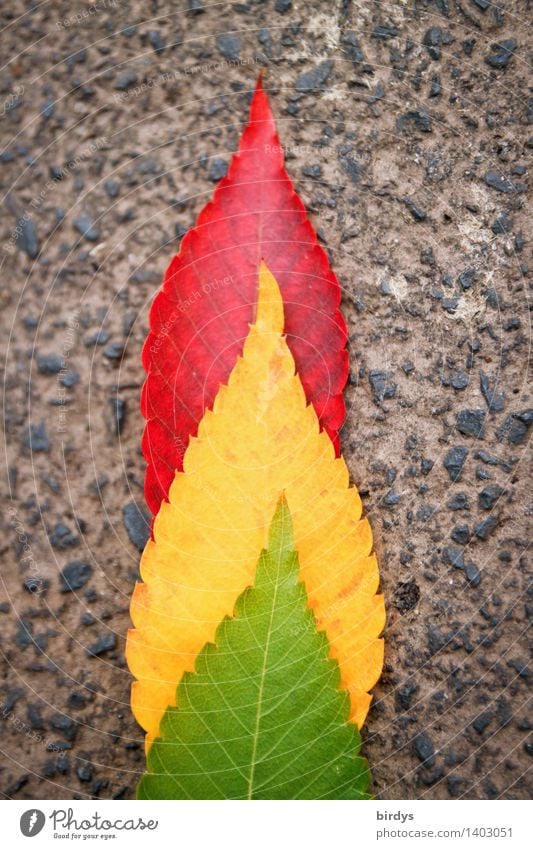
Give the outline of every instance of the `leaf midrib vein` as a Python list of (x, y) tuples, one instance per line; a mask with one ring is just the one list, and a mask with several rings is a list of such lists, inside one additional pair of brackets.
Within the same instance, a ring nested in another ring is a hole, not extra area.
[(262, 702), (264, 685), (273, 623), (274, 614), (276, 607), (279, 579), (280, 557), (278, 554), (278, 573), (276, 578), (270, 613), (268, 628), (262, 666), (260, 678), (256, 715), (256, 719), (252, 744), (252, 750), (249, 781), (248, 784), (248, 800), (253, 799), (253, 785), (255, 774), (256, 761), (259, 732), (262, 714)]

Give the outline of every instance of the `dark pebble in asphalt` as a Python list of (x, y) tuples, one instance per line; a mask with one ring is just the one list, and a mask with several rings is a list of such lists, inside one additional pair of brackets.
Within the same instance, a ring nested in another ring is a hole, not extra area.
[(82, 48), (70, 54), (67, 58), (66, 63), (70, 71), (77, 64), (84, 64), (86, 60), (87, 56), (87, 52), (86, 48)]
[(456, 416), (456, 424), (458, 431), (464, 435), (470, 436), (481, 439), (484, 439), (484, 431), (485, 411), (477, 408), (475, 409), (466, 409), (459, 411)]
[(209, 172), (209, 179), (213, 182), (217, 182), (224, 177), (225, 177), (228, 171), (228, 163), (223, 159), (217, 157), (212, 160), (211, 165)]
[(137, 84), (138, 80), (137, 74), (133, 70), (129, 69), (118, 75), (115, 82), (114, 88), (120, 91), (126, 91), (131, 87)]
[(123, 507), (123, 521), (130, 540), (136, 547), (139, 551), (143, 550), (150, 536), (150, 521), (146, 515), (133, 500)]
[(486, 291), (486, 296), (487, 304), (491, 307), (495, 309), (499, 309), (500, 305), (500, 298), (498, 293), (493, 287), (489, 287)]
[(37, 365), (39, 373), (47, 376), (56, 375), (61, 371), (64, 365), (64, 361), (62, 357), (54, 354), (39, 354), (37, 357)]
[(60, 774), (65, 775), (69, 773), (70, 769), (70, 760), (67, 754), (63, 753), (58, 757), (56, 765), (57, 770)]
[(505, 395), (503, 391), (497, 391), (497, 382), (495, 379), (491, 379), (483, 370), (480, 370), (480, 388), (484, 399), (490, 412), (501, 412), (505, 406)]
[(398, 29), (396, 26), (387, 24), (378, 24), (373, 31), (371, 37), (377, 40), (388, 40), (394, 38), (398, 35)]
[(38, 424), (29, 426), (24, 442), (24, 447), (31, 452), (48, 452), (50, 449), (50, 442), (44, 421), (42, 421)]
[(82, 615), (80, 619), (81, 624), (85, 626), (90, 626), (96, 623), (96, 619), (90, 612), (86, 611)]
[(526, 409), (513, 413), (508, 416), (500, 427), (496, 432), (496, 436), (499, 441), (506, 440), (509, 444), (516, 445), (522, 444), (526, 439), (533, 420), (533, 409)]
[(105, 347), (103, 354), (106, 358), (110, 360), (121, 360), (124, 352), (124, 343), (120, 341), (114, 341)]
[(39, 253), (39, 246), (35, 224), (31, 218), (23, 217), (17, 223), (17, 245), (27, 254), (30, 259), (35, 259)]
[(511, 471), (513, 466), (516, 461), (516, 458), (511, 457), (508, 462), (497, 457), (483, 450), (475, 452), (475, 458), (481, 460), (483, 463), (494, 466), (500, 466), (508, 473)]
[(376, 401), (380, 402), (386, 399), (390, 399), (395, 397), (397, 389), (397, 384), (393, 382), (391, 373), (386, 371), (372, 370), (369, 374), (369, 379), (373, 394)]
[(58, 713), (52, 716), (50, 724), (53, 729), (60, 732), (68, 742), (73, 742), (77, 733), (77, 723), (72, 718), (67, 715)]
[(477, 273), (475, 267), (468, 267), (459, 274), (458, 281), (463, 291), (469, 290), (471, 287), (475, 279)]
[(488, 711), (481, 714), (473, 721), (472, 726), (478, 734), (482, 734), (483, 732), (488, 726), (494, 717), (494, 713), (489, 711)]
[(395, 506), (400, 502), (401, 498), (400, 494), (393, 490), (389, 490), (383, 499), (382, 503), (386, 506)]
[(322, 174), (322, 169), (320, 165), (316, 164), (311, 164), (313, 165), (308, 165), (303, 167), (302, 172), (304, 176), (316, 179), (320, 178)]
[(126, 418), (126, 401), (114, 395), (108, 398), (108, 401), (111, 412), (111, 431), (114, 436), (119, 436), (123, 429)]
[(100, 234), (98, 228), (89, 214), (82, 212), (74, 219), (73, 224), (75, 228), (80, 234), (84, 238), (88, 241), (93, 242), (97, 241)]
[(241, 46), (240, 40), (237, 35), (227, 34), (221, 34), (216, 40), (216, 44), (219, 51), (223, 57), (231, 61), (237, 61), (239, 58)]
[(428, 133), (432, 132), (432, 124), (431, 119), (427, 111), (423, 109), (416, 110), (411, 110), (402, 114), (396, 121), (396, 126), (398, 130), (413, 127), (424, 133)]
[(431, 58), (437, 62), (441, 56), (442, 32), (442, 28), (434, 26), (427, 30), (423, 39), (423, 43), (426, 47)]
[(426, 767), (431, 768), (435, 765), (435, 753), (433, 744), (428, 736), (422, 732), (415, 737), (413, 741), (413, 751), (420, 761), (423, 762)]
[(487, 540), (491, 533), (494, 531), (498, 524), (498, 518), (495, 516), (489, 516), (489, 517), (480, 522), (481, 523), (476, 524), (473, 531), (475, 536), (483, 541)]
[(109, 198), (113, 199), (117, 197), (119, 193), (120, 185), (118, 181), (112, 180), (110, 179), (105, 181), (104, 186), (106, 192)]
[(9, 689), (3, 699), (2, 704), (2, 711), (4, 714), (8, 714), (12, 711), (16, 704), (24, 694), (24, 690), (19, 687), (15, 687)]
[(454, 390), (458, 391), (462, 391), (468, 386), (469, 382), (469, 378), (467, 373), (463, 371), (459, 371), (454, 374), (450, 380), (450, 384)]
[(47, 758), (42, 765), (41, 770), (42, 777), (50, 779), (56, 775), (56, 764), (53, 759)]
[(463, 446), (455, 446), (448, 451), (443, 459), (443, 465), (447, 471), (451, 481), (456, 482), (460, 479), (465, 461), (470, 449)]
[(517, 316), (512, 316), (504, 321), (502, 325), (504, 330), (507, 332), (510, 332), (519, 329), (521, 325), (520, 318)]
[(361, 49), (359, 40), (355, 32), (349, 29), (344, 35), (342, 39), (343, 53), (351, 60), (354, 65), (357, 65), (364, 61), (364, 55)]
[(100, 496), (102, 491), (107, 485), (109, 482), (109, 477), (104, 473), (93, 481), (88, 484), (88, 491), (95, 495)]
[(447, 564), (452, 566), (457, 569), (465, 569), (464, 558), (464, 554), (462, 549), (455, 546), (445, 546), (442, 551), (442, 561)]
[(451, 532), (451, 537), (453, 541), (461, 545), (465, 545), (469, 539), (469, 529), (468, 525), (455, 525)]
[(43, 120), (49, 120), (53, 115), (55, 111), (55, 102), (52, 98), (47, 98), (42, 104), (40, 108), (40, 113)]
[(59, 382), (67, 388), (71, 388), (76, 385), (79, 381), (79, 374), (72, 370), (61, 376)]
[(109, 333), (104, 330), (100, 330), (90, 335), (84, 339), (84, 343), (85, 347), (90, 347), (96, 345), (102, 345), (106, 344), (109, 339)]
[(114, 633), (110, 632), (102, 635), (86, 649), (86, 653), (90, 656), (98, 656), (112, 650), (116, 647), (116, 638)]
[[(432, 518), (437, 509), (435, 506), (428, 504), (422, 504), (418, 509), (416, 513), (417, 519), (424, 523), (428, 521)], [(428, 486), (424, 485), (418, 488), (421, 493), (426, 490)]]
[(92, 573), (92, 568), (90, 564), (80, 561), (73, 561), (65, 566), (65, 568), (61, 571), (59, 576), (60, 582), (60, 592), (66, 592), (81, 589), (88, 581)]
[(84, 708), (87, 704), (87, 698), (81, 693), (76, 692), (72, 692), (69, 696), (67, 702), (69, 708), (74, 709), (80, 709)]
[(53, 547), (58, 550), (65, 550), (79, 544), (79, 537), (70, 530), (67, 526), (62, 523), (56, 523), (53, 527), (49, 535), (50, 542)]
[(42, 715), (40, 706), (33, 703), (29, 703), (27, 707), (27, 715), (30, 726), (35, 730), (43, 730), (45, 726)]
[(327, 60), (314, 68), (313, 70), (300, 74), (297, 78), (295, 86), (296, 91), (304, 93), (319, 88), (325, 83), (331, 72), (333, 65), (333, 60)]
[(420, 207), (416, 205), (414, 201), (409, 197), (407, 196), (403, 198), (403, 202), (406, 207), (410, 213), (413, 219), (418, 222), (422, 222), (426, 220), (427, 216), (426, 212)]
[(467, 579), (472, 586), (478, 586), (481, 580), (481, 574), (479, 570), (475, 564), (471, 562), (467, 562), (465, 565), (465, 572)]
[(292, 7), (292, 0), (276, 0), (274, 10), (280, 14), (284, 14), (289, 11)]
[(487, 510), (491, 509), (502, 495), (506, 494), (506, 490), (497, 484), (486, 486), (481, 492), (478, 493), (478, 504), (480, 509)]
[(464, 781), (460, 776), (454, 775), (449, 775), (447, 778), (447, 786), (448, 792), (451, 798), (457, 798), (461, 795), (463, 791)]
[(395, 690), (395, 706), (397, 712), (406, 711), (410, 709), (413, 696), (419, 689), (417, 684), (409, 681)]
[(361, 168), (359, 163), (353, 154), (351, 146), (341, 145), (338, 150), (338, 159), (342, 168), (349, 177), (351, 181), (354, 185), (359, 182), (361, 175)]
[(449, 635), (441, 633), (439, 629), (429, 625), (427, 628), (427, 634), (428, 648), (431, 655), (433, 655), (440, 651), (446, 644), (449, 640)]
[(83, 782), (88, 782), (92, 780), (93, 776), (93, 769), (91, 764), (85, 763), (79, 765), (76, 770), (76, 773), (79, 780)]
[(440, 74), (436, 74), (431, 77), (429, 92), (429, 98), (435, 98), (440, 97), (442, 93), (442, 86)]
[(159, 54), (162, 53), (166, 45), (164, 40), (161, 34), (158, 30), (150, 30), (148, 33), (148, 37), (150, 44), (158, 55)]
[(532, 677), (532, 673), (529, 667), (522, 660), (518, 659), (510, 659), (507, 665), (511, 668), (513, 668), (523, 680), (528, 680)]
[(485, 58), (485, 62), (495, 69), (506, 68), (512, 57), (517, 46), (517, 43), (515, 39), (511, 38), (512, 39), (506, 39), (496, 43), (491, 44), (491, 53)]
[(521, 252), (523, 249), (526, 243), (522, 233), (519, 233), (515, 235), (514, 245), (517, 252)]
[(455, 297), (453, 298), (444, 298), (441, 303), (442, 308), (450, 314), (454, 314), (458, 306), (459, 302), (459, 298)]
[(33, 628), (32, 624), (29, 620), (21, 619), (19, 628), (18, 629), (14, 636), (14, 641), (19, 648), (24, 649), (33, 644), (34, 642), (32, 634)]
[(420, 599), (420, 590), (416, 581), (412, 580), (407, 582), (399, 582), (394, 591), (394, 603), (396, 607), (402, 614), (407, 612), (414, 608)]
[(497, 216), (491, 227), (492, 231), (495, 235), (506, 234), (511, 232), (513, 228), (513, 221), (506, 213), (502, 212)]
[(502, 193), (515, 193), (524, 191), (525, 187), (524, 184), (518, 182), (514, 183), (510, 180), (506, 178), (500, 173), (491, 169), (485, 173), (485, 183), (490, 187)]

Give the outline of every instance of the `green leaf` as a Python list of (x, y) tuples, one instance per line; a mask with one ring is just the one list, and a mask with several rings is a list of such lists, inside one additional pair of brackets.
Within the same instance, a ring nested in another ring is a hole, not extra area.
[(358, 756), (361, 741), (357, 726), (348, 722), (349, 696), (338, 688), (340, 677), (337, 663), (328, 657), (328, 640), (318, 629), (299, 575), (298, 557), (293, 547), (292, 524), (286, 501), (281, 499), (270, 529), (268, 548), (260, 556), (254, 584), (239, 597), (233, 618), (225, 618), (217, 629), (216, 644), (207, 644), (197, 657), (195, 673), (185, 673), (177, 689), (177, 707), (169, 707), (161, 720), (160, 735), (153, 743), (147, 757), (148, 772), (141, 778), (138, 788), (138, 799), (366, 799), (369, 776), (366, 760)]

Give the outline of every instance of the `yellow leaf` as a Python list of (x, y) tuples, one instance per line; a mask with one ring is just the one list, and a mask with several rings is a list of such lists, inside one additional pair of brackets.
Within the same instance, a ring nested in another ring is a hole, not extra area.
[(299, 555), (301, 576), (319, 627), (327, 632), (331, 655), (339, 661), (342, 686), (350, 692), (352, 721), (363, 724), (371, 699), (369, 692), (381, 674), (384, 642), (379, 638), (385, 619), (383, 597), (376, 595), (379, 579), (369, 522), (361, 517), (361, 502), (356, 489), (349, 486), (349, 476), (343, 458), (336, 458), (328, 435), (320, 431), (316, 412), (308, 404), (283, 333), (283, 303), (275, 279), (263, 262), (260, 270), (257, 315), (226, 387), (221, 385), (212, 411), (207, 411), (185, 455), (183, 472), (177, 472), (169, 493), (169, 502), (163, 502), (154, 524), (154, 540), (148, 542), (141, 561), (141, 580), (135, 589), (130, 610), (135, 628), (128, 633), (126, 656), (135, 680), (132, 690), (132, 711), (147, 733), (148, 743), (156, 736), (165, 707), (175, 702), (176, 688), (183, 673), (194, 669), (195, 658), (206, 642), (213, 640), (218, 623), (231, 614), (237, 597), (251, 582), (280, 494), (285, 493), (294, 526), (294, 543)]

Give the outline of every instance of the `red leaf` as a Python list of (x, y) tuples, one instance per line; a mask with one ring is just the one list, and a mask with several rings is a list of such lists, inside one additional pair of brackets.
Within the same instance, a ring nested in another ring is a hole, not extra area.
[(147, 422), (143, 438), (143, 453), (148, 464), (144, 495), (154, 514), (167, 494), (176, 469), (182, 469), (183, 454), (204, 413), (212, 405), (220, 383), (226, 383), (254, 319), (260, 262), (263, 258), (278, 281), (284, 301), (287, 340), (308, 399), (314, 405), (322, 427), (330, 434), (338, 453), (338, 432), (344, 420), (345, 408), (342, 393), (348, 375), (345, 322), (339, 310), (340, 287), (283, 165), (283, 153), (268, 100), (259, 78), (251, 104), (250, 119), (241, 137), (238, 152), (231, 160), (228, 174), (217, 186), (212, 200), (201, 210), (195, 227), (183, 238), (181, 248), (168, 267), (162, 289), (153, 302), (150, 317), (151, 330), (143, 350), (143, 363), (147, 373), (140, 406)]

